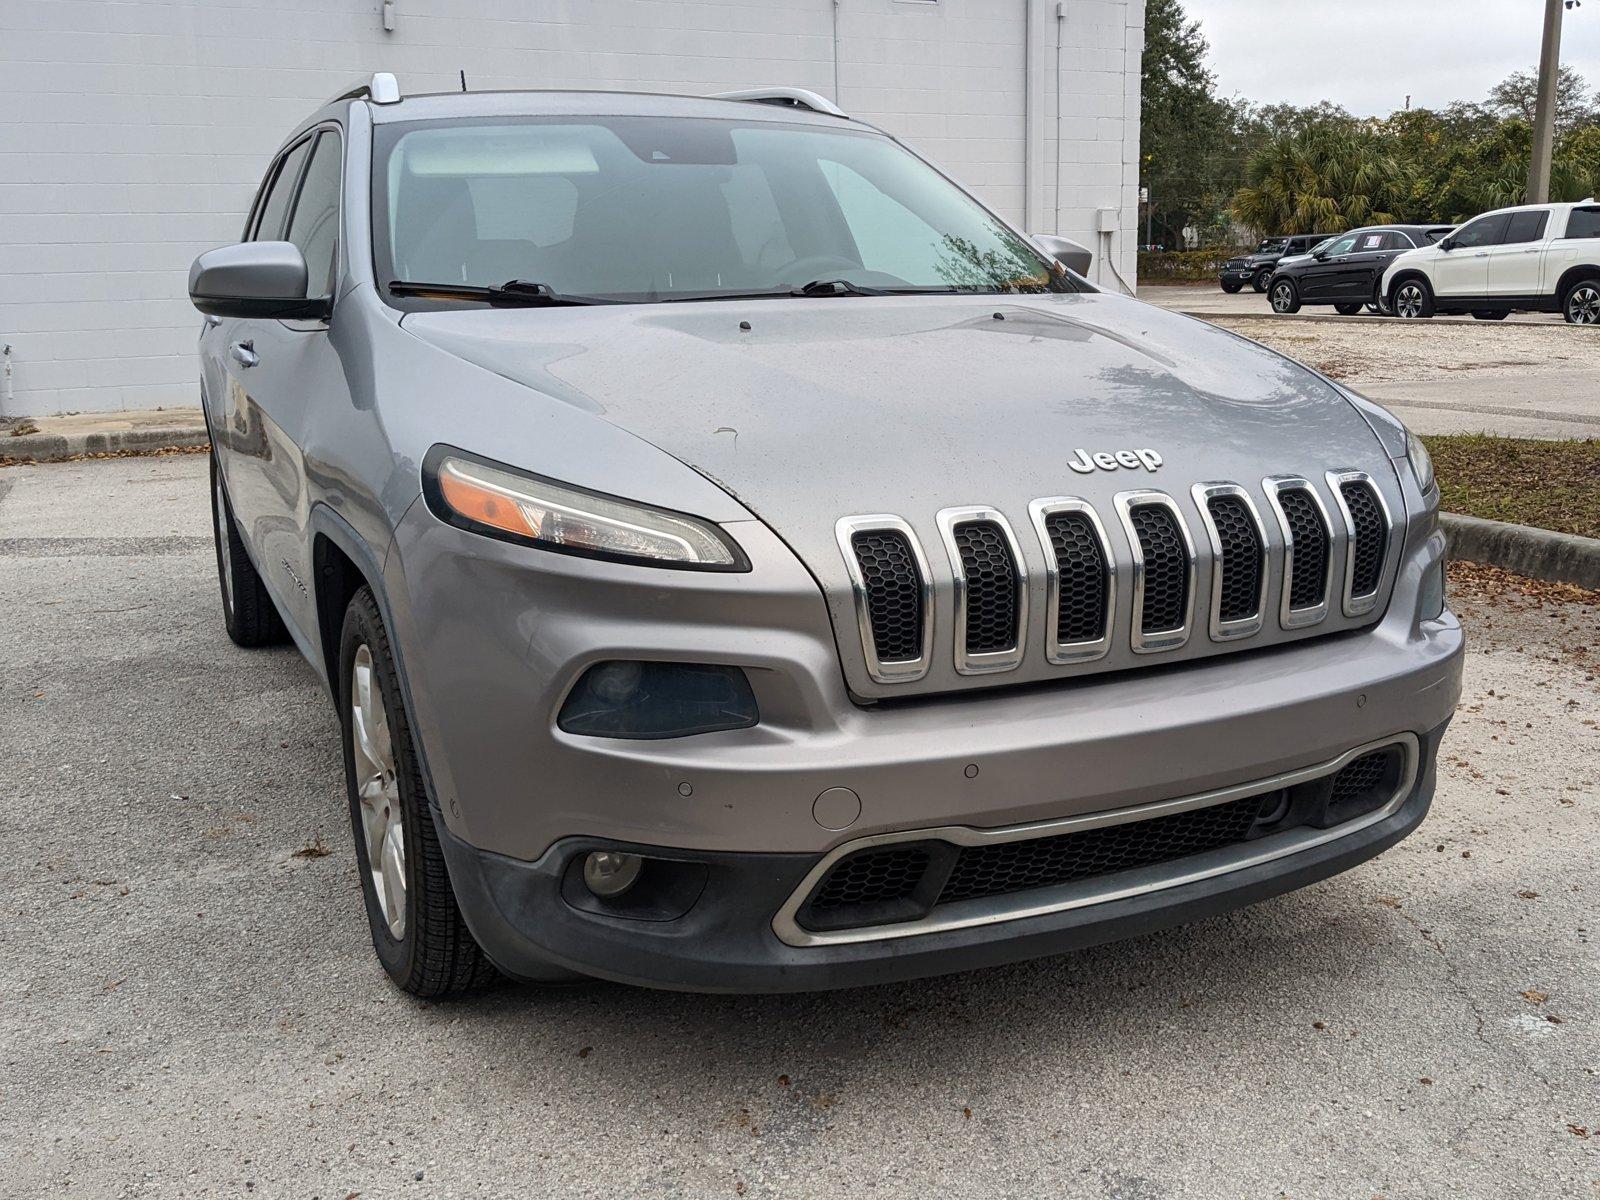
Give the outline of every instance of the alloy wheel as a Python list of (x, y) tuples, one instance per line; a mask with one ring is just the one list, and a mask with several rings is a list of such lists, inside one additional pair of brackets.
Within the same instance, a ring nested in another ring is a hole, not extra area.
[(1398, 315), (1404, 318), (1417, 318), (1421, 316), (1425, 298), (1419, 284), (1405, 284), (1396, 295), (1394, 306)]
[(398, 940), (405, 935), (407, 886), (403, 817), (390, 725), (370, 648), (364, 643), (357, 648), (352, 665), (351, 696), (351, 731), (364, 842), (376, 900), (392, 937)]
[(1272, 298), (1272, 307), (1279, 312), (1287, 312), (1293, 301), (1292, 287), (1285, 282), (1279, 284), (1273, 289)]
[(1576, 324), (1600, 324), (1600, 286), (1590, 283), (1584, 283), (1573, 289), (1567, 300), (1567, 317), (1570, 322)]

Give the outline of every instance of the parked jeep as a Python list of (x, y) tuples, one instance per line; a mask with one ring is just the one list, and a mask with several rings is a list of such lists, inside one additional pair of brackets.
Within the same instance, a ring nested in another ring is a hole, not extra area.
[(1328, 235), (1310, 234), (1264, 239), (1259, 245), (1256, 251), (1248, 255), (1229, 258), (1224, 264), (1220, 276), (1221, 289), (1229, 293), (1238, 293), (1247, 282), (1258, 293), (1265, 293), (1275, 265), (1284, 257), (1306, 254)]
[(1600, 324), (1600, 207), (1592, 198), (1581, 202), (1513, 207), (1478, 216), (1434, 245), (1398, 255), (1388, 266), (1382, 280), (1383, 293), (1397, 315), (1407, 318), (1466, 313), (1483, 320), (1502, 320), (1513, 311), (1560, 312), (1570, 324)]
[(896, 140), (811, 93), (780, 89), (713, 98), (570, 91), (403, 96), (382, 74), (303, 121), (272, 159), (239, 243), (199, 256), (188, 289), (206, 319), (199, 346), (223, 620), (241, 647), (292, 641), (327, 687), (338, 716), (360, 887), (377, 957), (401, 989), (438, 997), (504, 974), (530, 981), (582, 976), (707, 991), (810, 989), (902, 979), (1020, 960), (1190, 921), (1301, 887), (1371, 858), (1418, 827), (1433, 797), (1437, 749), (1460, 692), (1463, 632), (1446, 606), (1437, 491), (1425, 449), (1386, 411), (1265, 347), (1087, 283), (1088, 253), (1061, 239), (1025, 236)]

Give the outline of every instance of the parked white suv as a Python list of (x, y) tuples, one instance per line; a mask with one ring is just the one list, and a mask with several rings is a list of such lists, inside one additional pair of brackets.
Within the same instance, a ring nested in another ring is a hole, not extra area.
[(1393, 312), (1402, 317), (1417, 318), (1468, 312), (1478, 319), (1501, 320), (1513, 310), (1561, 312), (1570, 324), (1600, 324), (1600, 206), (1591, 198), (1582, 202), (1524, 206), (1493, 211), (1475, 218), (1438, 243), (1398, 255), (1383, 276), (1382, 295)]

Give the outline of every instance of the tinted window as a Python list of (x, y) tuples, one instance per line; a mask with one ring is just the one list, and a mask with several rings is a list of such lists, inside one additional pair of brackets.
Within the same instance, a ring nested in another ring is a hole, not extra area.
[(1391, 235), (1381, 232), (1360, 234), (1358, 240), (1357, 249), (1361, 252), (1371, 252), (1386, 248), (1386, 241)]
[(340, 171), (341, 163), (340, 138), (332, 132), (324, 132), (318, 138), (303, 180), (286, 237), (300, 249), (307, 263), (308, 272), (307, 297), (319, 297), (330, 294), (339, 223)]
[(1390, 231), (1384, 235), (1383, 250), (1405, 250), (1414, 248), (1414, 244), (1408, 235), (1397, 231)]
[(1548, 218), (1548, 210), (1534, 210), (1511, 214), (1505, 234), (1502, 239), (1502, 244), (1512, 244), (1536, 241), (1543, 237)]
[(270, 185), (260, 208), (260, 215), (252, 240), (281, 240), (286, 216), (293, 198), (294, 188), (310, 145), (309, 139), (296, 145), (282, 160), (279, 168)]
[(1341, 236), (1327, 247), (1326, 253), (1330, 256), (1342, 255), (1351, 252), (1357, 241), (1357, 236), (1353, 234)]
[(1497, 214), (1475, 220), (1462, 227), (1453, 237), (1457, 246), (1464, 248), (1484, 247), (1498, 243), (1507, 220), (1506, 214)]
[(1569, 238), (1593, 238), (1600, 237), (1600, 208), (1576, 208), (1571, 211), (1568, 221), (1565, 236)]

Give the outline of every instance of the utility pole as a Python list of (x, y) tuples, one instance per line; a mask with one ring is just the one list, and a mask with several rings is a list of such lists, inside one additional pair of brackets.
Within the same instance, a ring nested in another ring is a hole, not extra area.
[(1548, 202), (1550, 182), (1564, 0), (1546, 0), (1531, 161), (1526, 203), (1541, 204)]

